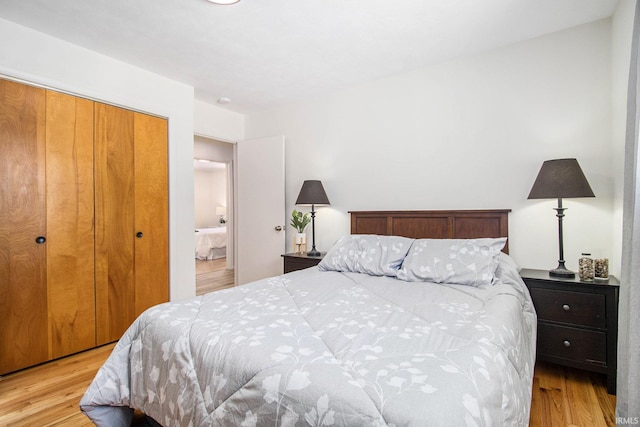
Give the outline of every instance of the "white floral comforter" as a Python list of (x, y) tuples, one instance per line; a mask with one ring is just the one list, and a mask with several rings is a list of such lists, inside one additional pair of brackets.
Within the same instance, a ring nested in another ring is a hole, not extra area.
[(216, 227), (197, 229), (195, 232), (195, 258), (202, 260), (209, 260), (217, 257), (213, 250), (214, 249), (221, 249), (227, 247), (227, 230), (226, 226), (219, 226), (221, 227)]
[(393, 278), (308, 269), (180, 302), (163, 304), (149, 309), (129, 328), (97, 375), (81, 401), (81, 409), (100, 426), (129, 426), (132, 408), (137, 408), (164, 426), (348, 425), (353, 426), (387, 425), (446, 426), (511, 426), (528, 424), (535, 348), (535, 313), (526, 288), (513, 268), (503, 263), (497, 269), (497, 284), (481, 287), (401, 281)]

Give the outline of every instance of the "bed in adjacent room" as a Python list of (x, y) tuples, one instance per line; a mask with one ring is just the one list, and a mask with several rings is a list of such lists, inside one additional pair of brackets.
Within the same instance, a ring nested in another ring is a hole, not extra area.
[(218, 227), (200, 228), (195, 230), (195, 258), (201, 260), (211, 260), (226, 257), (227, 235), (227, 226), (220, 226)]
[(507, 211), (404, 211), (396, 212), (352, 212), (352, 234), (339, 239), (318, 266), (181, 301), (149, 308), (127, 331), (101, 369), (81, 401), (82, 410), (99, 426), (129, 425), (134, 407), (165, 426), (192, 425), (254, 426), (259, 425), (468, 425), (528, 425), (535, 351), (536, 317), (529, 294), (512, 259), (506, 253)]

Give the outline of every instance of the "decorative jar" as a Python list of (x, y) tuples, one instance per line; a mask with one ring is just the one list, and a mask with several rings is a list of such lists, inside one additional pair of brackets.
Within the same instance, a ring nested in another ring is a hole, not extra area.
[(591, 257), (591, 253), (582, 253), (582, 255), (579, 259), (579, 269), (578, 273), (581, 281), (593, 281), (595, 276), (594, 265), (594, 261)]
[(609, 265), (608, 258), (598, 258), (594, 260), (594, 264), (595, 280), (608, 280), (609, 275), (608, 273), (609, 269)]

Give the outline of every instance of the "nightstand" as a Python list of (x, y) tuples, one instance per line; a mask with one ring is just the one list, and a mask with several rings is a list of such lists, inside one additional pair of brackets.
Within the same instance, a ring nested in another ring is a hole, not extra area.
[(537, 343), (537, 359), (563, 365), (606, 374), (608, 392), (613, 395), (616, 391), (616, 382), (619, 281), (611, 275), (607, 281), (582, 282), (577, 278), (565, 278), (549, 276), (548, 270), (522, 269), (520, 274), (530, 292), (538, 316)]
[(304, 269), (315, 266), (321, 261), (324, 256), (325, 256), (326, 252), (321, 252), (320, 256), (309, 256), (305, 253), (290, 253), (282, 255), (284, 259), (284, 273), (290, 273), (288, 272)]

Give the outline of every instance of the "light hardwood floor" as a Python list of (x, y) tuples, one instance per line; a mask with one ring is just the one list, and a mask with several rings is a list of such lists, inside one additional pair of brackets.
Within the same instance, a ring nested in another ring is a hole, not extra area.
[[(88, 426), (92, 425), (80, 411), (77, 404), (98, 369), (110, 353), (114, 345), (111, 344), (28, 369), (0, 378), (0, 427), (40, 426)], [(548, 427), (582, 426), (586, 427), (599, 426), (615, 426), (615, 396), (606, 394), (606, 382), (604, 376), (548, 364), (537, 364), (534, 377), (530, 424), (532, 427), (541, 426)], [(138, 417), (133, 425), (140, 425), (142, 420)]]
[(81, 397), (95, 375), (97, 370), (109, 355), (114, 345), (110, 344), (105, 346), (14, 373), (0, 378), (0, 426), (75, 426), (93, 426), (88, 418), (81, 413), (78, 406)]
[(534, 427), (557, 426), (583, 426), (587, 427), (615, 426), (615, 413), (616, 397), (607, 393), (605, 376), (576, 369), (562, 367), (557, 365), (538, 362), (535, 367), (530, 421), (530, 426)]
[(226, 258), (219, 258), (221, 259), (207, 260), (196, 260), (196, 295), (200, 295), (222, 289), (228, 288), (234, 286), (234, 270), (230, 269), (226, 269)]

